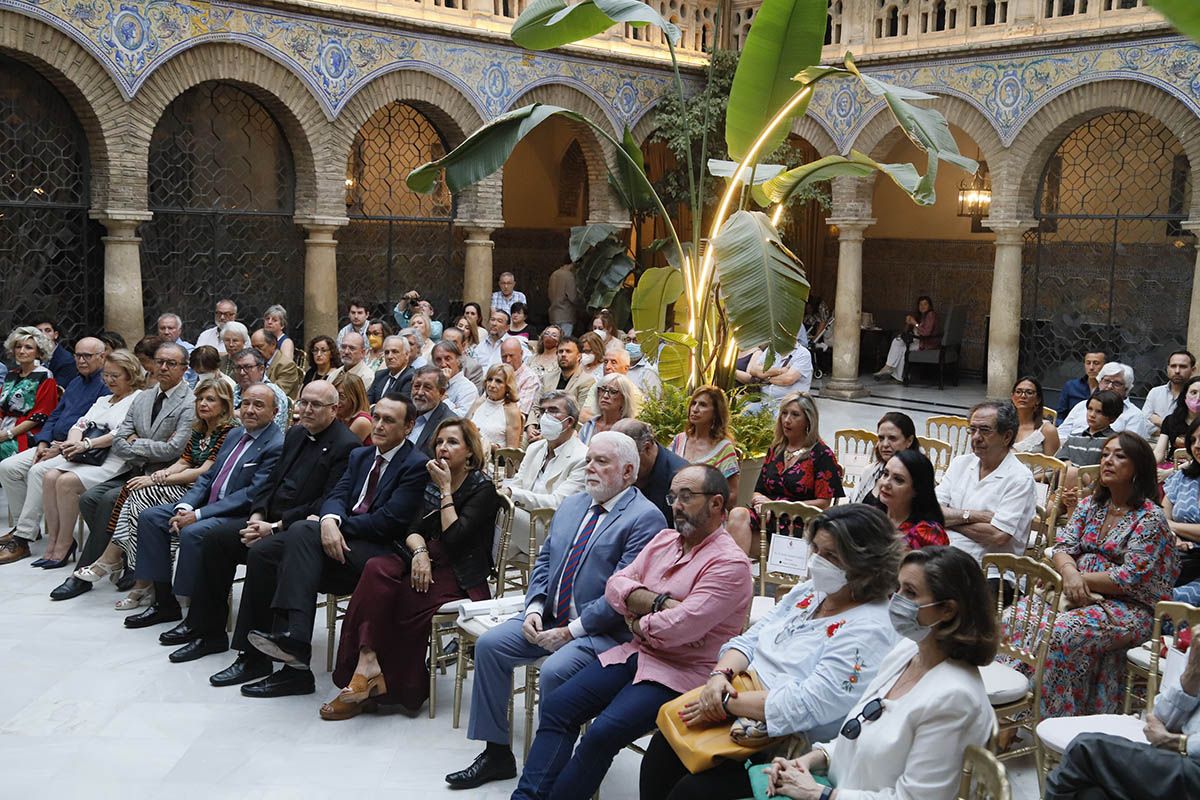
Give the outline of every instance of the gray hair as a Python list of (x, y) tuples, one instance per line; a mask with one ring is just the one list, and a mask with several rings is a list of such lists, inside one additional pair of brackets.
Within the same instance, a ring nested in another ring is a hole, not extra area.
[(183, 323), (181, 318), (176, 314), (172, 312), (165, 312), (167, 313), (160, 314), (156, 321), (156, 326), (164, 320), (169, 318), (174, 320), (176, 325), (182, 332)]
[(425, 365), (416, 370), (414, 374), (414, 380), (418, 377), (424, 375), (434, 375), (436, 378), (436, 384), (439, 391), (444, 394), (447, 390), (449, 381), (445, 374), (440, 368), (432, 365)]
[(246, 326), (242, 323), (236, 320), (225, 323), (221, 328), (220, 333), (221, 337), (230, 332), (239, 334), (245, 343), (250, 342), (250, 335)]
[(425, 342), (425, 338), (421, 332), (412, 327), (408, 327), (401, 330), (397, 335), (411, 339), (410, 344), (414, 344), (419, 348), (423, 348)]
[(459, 347), (453, 342), (443, 340), (436, 343), (431, 352), (436, 353), (439, 351), (453, 354), (457, 358), (461, 358), (462, 353)]
[(403, 342), (404, 346), (408, 348), (408, 343), (401, 334), (395, 334), (394, 335), (390, 335), (384, 338), (382, 345), (386, 347), (388, 342), (393, 340), (397, 340)]
[(272, 347), (274, 348), (278, 346), (278, 336), (265, 328), (260, 328), (253, 333), (261, 335), (266, 342)]
[(597, 445), (609, 444), (613, 449), (617, 463), (623, 468), (627, 465), (632, 467), (635, 478), (640, 464), (640, 457), (636, 446), (632, 438), (625, 434), (612, 431), (602, 431), (592, 435), (588, 444), (589, 450)]
[(568, 392), (561, 390), (551, 390), (542, 394), (538, 403), (539, 406), (547, 401), (555, 401), (561, 399), (565, 401), (566, 409), (569, 416), (574, 420), (578, 421), (579, 409), (578, 404), (574, 397)]
[(1015, 406), (1009, 401), (1000, 401), (989, 400), (978, 403), (968, 411), (968, 419), (977, 411), (984, 410), (993, 410), (996, 415), (996, 431), (1002, 436), (1008, 435), (1008, 447), (1012, 446), (1019, 428), (1019, 418)]
[(286, 309), (281, 305), (275, 304), (268, 307), (263, 313), (264, 318), (271, 316), (278, 317), (283, 328), (286, 328), (288, 324), (288, 317)]
[(1131, 391), (1133, 387), (1135, 378), (1133, 369), (1128, 365), (1118, 362), (1108, 362), (1101, 368), (1097, 374), (1097, 381), (1106, 377), (1115, 376), (1120, 372), (1124, 380), (1127, 392)]
[(258, 350), (248, 347), (238, 351), (234, 357), (234, 361), (246, 357), (252, 357), (255, 361), (257, 366), (265, 368), (266, 360)]
[(609, 430), (624, 434), (630, 437), (640, 449), (653, 445), (657, 446), (657, 441), (652, 427), (644, 421), (630, 418), (617, 421)]
[(53, 352), (55, 346), (42, 331), (32, 326), (19, 326), (12, 331), (4, 342), (4, 348), (10, 355), (14, 355), (14, 348), (17, 343), (28, 339), (32, 339), (42, 361), (48, 360)]

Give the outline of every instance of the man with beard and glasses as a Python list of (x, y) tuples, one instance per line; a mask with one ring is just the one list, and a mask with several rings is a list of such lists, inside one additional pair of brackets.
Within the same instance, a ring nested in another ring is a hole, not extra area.
[[(663, 529), (646, 545), (632, 563), (616, 572), (607, 582), (605, 597), (613, 611), (624, 616), (633, 639), (606, 651), (557, 689), (546, 706), (513, 799), (587, 797), (594, 795), (618, 751), (653, 728), (660, 706), (706, 680), (716, 663), (720, 647), (743, 629), (753, 589), (749, 560), (722, 524), (729, 501), (729, 485), (722, 473), (708, 465), (692, 465), (676, 473), (668, 499), (673, 509), (675, 529)], [(581, 725), (590, 721), (589, 728), (571, 754)]]
[(477, 642), (468, 738), (486, 742), (486, 748), (467, 769), (445, 776), (452, 789), (467, 789), (516, 776), (507, 712), (514, 668), (546, 658), (540, 668), (541, 697), (549, 697), (570, 677), (594, 661), (598, 655), (633, 636), (604, 597), (604, 585), (613, 572), (632, 563), (646, 542), (665, 527), (664, 515), (632, 485), (637, 475), (639, 459), (634, 442), (625, 434), (602, 432), (593, 437), (587, 453), (585, 492), (564, 498), (553, 519), (545, 543), (538, 552), (526, 597), (524, 614), (503, 623), (483, 635)]

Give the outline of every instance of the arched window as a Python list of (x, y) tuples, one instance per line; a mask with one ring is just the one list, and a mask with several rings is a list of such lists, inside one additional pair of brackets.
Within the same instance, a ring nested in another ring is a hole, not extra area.
[(587, 196), (588, 183), (587, 162), (578, 140), (573, 140), (564, 153), (560, 162), (557, 205), (559, 217), (585, 217), (586, 215), (581, 209), (581, 203)]

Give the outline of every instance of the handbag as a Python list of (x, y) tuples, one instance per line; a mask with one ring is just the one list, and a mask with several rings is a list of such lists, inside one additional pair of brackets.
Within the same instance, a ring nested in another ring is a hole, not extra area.
[[(690, 727), (679, 717), (684, 706), (698, 699), (704, 687), (698, 687), (661, 706), (657, 718), (657, 726), (689, 772), (695, 774), (708, 770), (720, 759), (740, 761), (770, 745), (779, 743), (782, 739), (767, 737), (764, 724), (760, 726), (754, 720), (738, 719), (732, 725), (726, 721)], [(755, 672), (745, 671), (734, 676), (732, 684), (737, 693), (766, 690)]]
[[(98, 466), (104, 463), (112, 447), (103, 448), (93, 448), (68, 459), (71, 463), (94, 466)], [(108, 434), (110, 430), (109, 426), (93, 425), (85, 429), (83, 439), (95, 439)]]

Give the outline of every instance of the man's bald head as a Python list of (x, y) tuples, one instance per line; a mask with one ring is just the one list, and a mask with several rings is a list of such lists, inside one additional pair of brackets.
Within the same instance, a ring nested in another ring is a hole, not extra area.
[(78, 373), (84, 376), (89, 376), (98, 372), (102, 369), (106, 352), (104, 343), (100, 339), (93, 337), (84, 337), (77, 342), (75, 348), (75, 361)]

